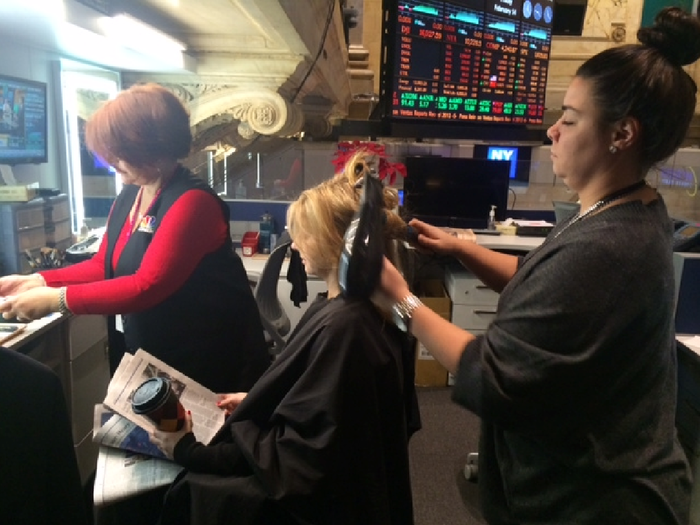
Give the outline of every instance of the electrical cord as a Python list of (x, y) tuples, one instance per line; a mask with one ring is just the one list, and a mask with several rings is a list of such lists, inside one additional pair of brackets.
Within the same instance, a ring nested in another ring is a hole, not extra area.
[(513, 195), (513, 202), (510, 209), (511, 209), (512, 212), (515, 208), (516, 201), (517, 199), (517, 195), (515, 191), (511, 188), (509, 186), (509, 193), (510, 191)]
[(315, 56), (310, 66), (305, 75), (302, 79), (296, 91), (290, 101), (293, 104), (315, 67), (324, 49), (329, 29), (333, 16), (335, 8), (335, 5), (338, 0), (330, 0), (330, 7), (327, 16), (323, 33), (319, 47)]

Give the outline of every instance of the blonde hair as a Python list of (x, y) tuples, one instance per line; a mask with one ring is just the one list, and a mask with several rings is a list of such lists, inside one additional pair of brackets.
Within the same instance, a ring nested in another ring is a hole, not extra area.
[[(290, 206), (287, 211), (287, 224), (290, 235), (296, 244), (302, 246), (316, 268), (328, 272), (338, 269), (340, 256), (343, 248), (343, 237), (354, 215), (358, 211), (362, 188), (356, 186), (366, 173), (371, 172), (370, 163), (373, 155), (367, 151), (358, 151), (346, 164), (342, 172), (312, 188), (304, 191)], [(398, 204), (398, 194), (395, 189), (384, 187), (385, 220), (384, 225), (384, 253), (394, 265), (399, 263), (397, 240), (406, 240), (406, 223), (392, 211)]]

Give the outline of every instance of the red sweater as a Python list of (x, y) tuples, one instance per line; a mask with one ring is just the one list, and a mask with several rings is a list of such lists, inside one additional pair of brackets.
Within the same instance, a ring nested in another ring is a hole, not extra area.
[[(54, 287), (67, 286), (66, 303), (74, 314), (98, 314), (107, 315), (131, 313), (149, 308), (159, 303), (179, 289), (191, 275), (204, 256), (218, 249), (225, 242), (228, 230), (219, 205), (214, 196), (200, 190), (190, 190), (176, 201), (164, 217), (144, 256), (139, 270), (133, 275), (105, 280), (106, 233), (98, 251), (91, 259), (65, 268), (40, 272), (48, 285)], [(126, 220), (115, 247), (112, 260), (113, 269), (126, 243), (129, 224)]]

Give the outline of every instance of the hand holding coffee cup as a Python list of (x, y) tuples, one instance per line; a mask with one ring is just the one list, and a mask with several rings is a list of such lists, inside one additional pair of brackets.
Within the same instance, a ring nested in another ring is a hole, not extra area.
[(162, 431), (157, 429), (149, 432), (149, 438), (152, 443), (156, 445), (159, 449), (165, 453), (166, 457), (174, 460), (174, 452), (177, 445), (187, 433), (192, 432), (192, 422), (191, 413), (188, 411), (186, 415), (184, 426), (179, 430), (174, 432)]
[(170, 380), (162, 377), (155, 377), (147, 380), (134, 391), (131, 402), (134, 413), (146, 416), (154, 422), (158, 430), (169, 432), (175, 432), (181, 429), (185, 422), (185, 410), (172, 387)]

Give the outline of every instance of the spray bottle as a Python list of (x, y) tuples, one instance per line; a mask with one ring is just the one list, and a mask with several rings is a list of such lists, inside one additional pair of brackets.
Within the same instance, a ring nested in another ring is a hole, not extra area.
[(496, 228), (495, 213), (496, 205), (491, 205), (491, 209), (489, 213), (487, 225), (487, 229), (490, 230), (495, 230)]

